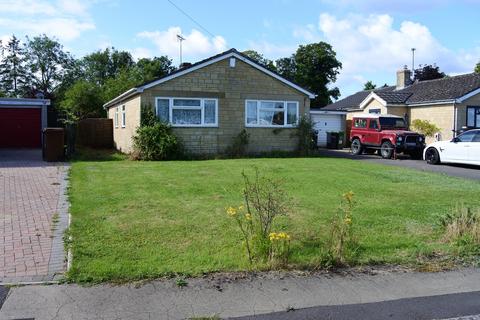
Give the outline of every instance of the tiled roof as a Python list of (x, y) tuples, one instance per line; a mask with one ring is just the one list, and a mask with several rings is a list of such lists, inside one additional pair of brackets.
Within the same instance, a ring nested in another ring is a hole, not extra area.
[[(480, 73), (471, 73), (439, 79), (416, 82), (411, 85), (400, 90), (395, 90), (395, 86), (391, 86), (373, 90), (377, 95), (389, 104), (416, 104), (454, 100), (464, 96), (469, 93), (480, 88)], [(354, 94), (325, 107), (321, 110), (339, 110), (343, 111), (351, 109), (358, 109), (360, 104), (372, 91), (360, 91)]]
[(345, 111), (351, 109), (358, 109), (361, 102), (373, 91), (377, 93), (384, 92), (391, 92), (396, 87), (390, 86), (383, 87), (373, 90), (366, 90), (360, 91), (335, 102), (324, 107), (320, 110), (333, 111)]

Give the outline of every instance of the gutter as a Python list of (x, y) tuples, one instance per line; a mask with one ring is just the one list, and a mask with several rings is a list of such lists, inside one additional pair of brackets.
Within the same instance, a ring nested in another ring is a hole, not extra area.
[(109, 101), (103, 105), (103, 108), (106, 109), (112, 105), (113, 104), (129, 97), (134, 95), (135, 94), (140, 93), (144, 90), (137, 88), (132, 88), (128, 90), (115, 98)]

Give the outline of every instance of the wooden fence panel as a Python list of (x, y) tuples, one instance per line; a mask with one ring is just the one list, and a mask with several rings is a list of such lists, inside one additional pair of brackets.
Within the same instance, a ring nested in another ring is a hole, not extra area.
[(97, 148), (113, 148), (113, 123), (112, 119), (100, 118), (89, 118), (79, 121), (77, 129), (77, 144), (90, 147)]

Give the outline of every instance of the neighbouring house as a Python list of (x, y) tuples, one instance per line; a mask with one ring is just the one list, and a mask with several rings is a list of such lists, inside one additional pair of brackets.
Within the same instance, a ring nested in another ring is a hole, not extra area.
[[(395, 86), (389, 86), (369, 91), (361, 91), (320, 109), (331, 112), (336, 111), (347, 112), (347, 120), (360, 113), (368, 113), (391, 114), (405, 117), (410, 125), (414, 119), (428, 120), (440, 129), (440, 137), (444, 140), (450, 139), (463, 130), (474, 128), (480, 128), (480, 74), (473, 73), (455, 76), (448, 76), (441, 79), (411, 82), (411, 71), (405, 68), (397, 72), (397, 82)], [(429, 143), (434, 138), (428, 138)]]
[(315, 95), (294, 83), (282, 77), (235, 50), (235, 48), (178, 70), (166, 76), (128, 90), (104, 105), (114, 123), (114, 143), (117, 149), (127, 153), (132, 152), (132, 138), (140, 124), (141, 106), (151, 106), (161, 120), (171, 124), (176, 135), (182, 139), (185, 147), (190, 153), (223, 153), (232, 143), (234, 138), (244, 129), (250, 134), (250, 140), (246, 150), (250, 153), (268, 152), (277, 150), (292, 151), (297, 148), (298, 138), (293, 134), (298, 121), (302, 115), (308, 115), (310, 108), (310, 101)]
[(46, 99), (7, 98), (0, 98), (0, 148), (40, 148), (42, 144), (42, 129), (47, 128), (47, 109), (50, 104), (50, 100)]

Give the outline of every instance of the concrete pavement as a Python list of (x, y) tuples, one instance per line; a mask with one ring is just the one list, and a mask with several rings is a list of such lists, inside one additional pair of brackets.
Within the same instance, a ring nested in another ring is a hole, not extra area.
[(480, 291), (480, 269), (463, 269), (457, 271), (434, 273), (400, 272), (380, 271), (368, 274), (335, 275), (330, 274), (305, 275), (270, 273), (235, 278), (218, 275), (207, 278), (188, 279), (188, 287), (178, 287), (173, 280), (154, 281), (139, 285), (131, 284), (119, 286), (105, 285), (85, 287), (74, 285), (27, 286), (12, 288), (0, 313), (0, 320), (25, 318), (46, 319), (184, 319), (194, 317), (218, 315), (223, 318), (257, 315), (296, 309), (324, 306), (343, 306), (431, 296), (473, 292)]

